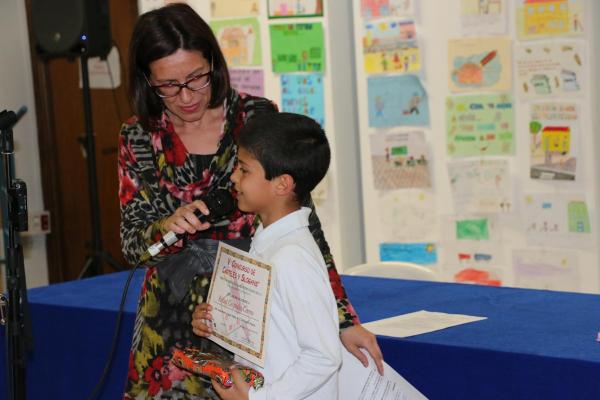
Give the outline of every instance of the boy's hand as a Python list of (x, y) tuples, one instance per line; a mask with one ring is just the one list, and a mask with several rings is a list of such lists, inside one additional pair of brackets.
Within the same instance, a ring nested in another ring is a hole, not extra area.
[(220, 384), (214, 380), (211, 380), (213, 387), (222, 400), (249, 400), (249, 390), (251, 386), (250, 383), (245, 382), (240, 372), (236, 367), (232, 371), (233, 382), (233, 386), (229, 388), (225, 388)]
[(375, 336), (361, 325), (359, 324), (343, 329), (340, 336), (345, 348), (352, 354), (366, 367), (368, 366), (368, 358), (362, 353), (360, 349), (363, 348), (369, 353), (375, 362), (379, 374), (383, 376), (384, 372), (383, 361), (383, 356), (376, 340)]
[(193, 331), (196, 335), (204, 337), (209, 337), (213, 333), (212, 322), (212, 305), (205, 303), (201, 303), (195, 307), (194, 311), (192, 315), (192, 319), (191, 323)]
[(166, 230), (175, 232), (179, 234), (187, 233), (192, 234), (198, 231), (205, 230), (210, 227), (210, 223), (206, 222), (202, 223), (194, 213), (195, 211), (199, 210), (204, 216), (209, 214), (208, 208), (204, 202), (200, 200), (197, 200), (193, 202), (180, 207), (170, 216), (165, 219), (163, 225)]

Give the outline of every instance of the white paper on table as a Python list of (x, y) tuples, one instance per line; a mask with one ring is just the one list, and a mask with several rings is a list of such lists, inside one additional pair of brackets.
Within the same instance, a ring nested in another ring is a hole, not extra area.
[(346, 400), (422, 400), (427, 398), (416, 389), (397, 372), (386, 363), (384, 361), (384, 376), (380, 376), (376, 369), (374, 361), (369, 355), (365, 353), (369, 361), (369, 366), (366, 368), (360, 363), (356, 357), (344, 349), (342, 349), (343, 355), (342, 365), (339, 375), (339, 391), (338, 398)]
[(408, 337), (444, 329), (450, 327), (486, 319), (488, 317), (482, 317), (457, 314), (451, 314), (439, 312), (433, 312), (423, 310), (415, 312), (370, 322), (362, 325), (367, 329), (376, 335), (380, 335), (396, 337)]

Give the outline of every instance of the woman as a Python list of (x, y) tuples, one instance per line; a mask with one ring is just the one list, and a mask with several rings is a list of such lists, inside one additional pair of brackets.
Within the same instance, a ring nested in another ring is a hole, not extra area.
[[(191, 325), (193, 308), (204, 300), (210, 276), (210, 260), (203, 259), (203, 246), (212, 246), (215, 240), (234, 240), (242, 247), (253, 234), (256, 222), (255, 216), (237, 210), (229, 216), (227, 224), (216, 224), (209, 229), (193, 214), (196, 209), (206, 210), (200, 198), (216, 188), (231, 188), (230, 178), (237, 153), (236, 139), (246, 120), (255, 114), (277, 112), (276, 106), (266, 99), (238, 93), (230, 87), (226, 62), (210, 27), (186, 4), (174, 4), (144, 14), (138, 19), (130, 45), (130, 94), (136, 116), (123, 125), (120, 137), (119, 170), (121, 217), (121, 238), (124, 255), (131, 264), (137, 264), (148, 247), (167, 232), (188, 233), (187, 239), (167, 249), (148, 263), (136, 319), (125, 398), (216, 399), (210, 385), (173, 367), (169, 362), (172, 347), (193, 345), (209, 351), (220, 351), (214, 344), (195, 335)], [(360, 326), (357, 316), (346, 297), (317, 217), (313, 211), (310, 227), (328, 265), (332, 286), (338, 302), (342, 343), (351, 351), (366, 361), (359, 348), (365, 348), (373, 355), (381, 371), (382, 357), (373, 335)]]

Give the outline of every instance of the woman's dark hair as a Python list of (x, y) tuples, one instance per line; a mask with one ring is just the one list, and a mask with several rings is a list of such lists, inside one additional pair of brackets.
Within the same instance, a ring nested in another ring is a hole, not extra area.
[(146, 129), (151, 129), (151, 119), (159, 117), (163, 109), (162, 99), (157, 96), (146, 80), (150, 73), (149, 66), (152, 62), (175, 53), (178, 49), (199, 51), (211, 64), (212, 68), (210, 89), (212, 93), (208, 108), (214, 108), (222, 104), (230, 88), (230, 81), (226, 62), (215, 36), (207, 23), (187, 4), (177, 3), (147, 12), (140, 16), (135, 25), (130, 44), (129, 63), (129, 93), (133, 110), (142, 126)]

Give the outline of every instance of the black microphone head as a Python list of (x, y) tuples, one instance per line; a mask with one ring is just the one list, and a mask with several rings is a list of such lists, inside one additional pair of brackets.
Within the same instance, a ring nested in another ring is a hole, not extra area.
[(221, 218), (230, 215), (235, 209), (235, 203), (233, 197), (229, 191), (225, 189), (217, 189), (210, 192), (204, 197), (202, 199), (208, 208), (210, 213), (208, 217), (209, 222), (214, 222)]

